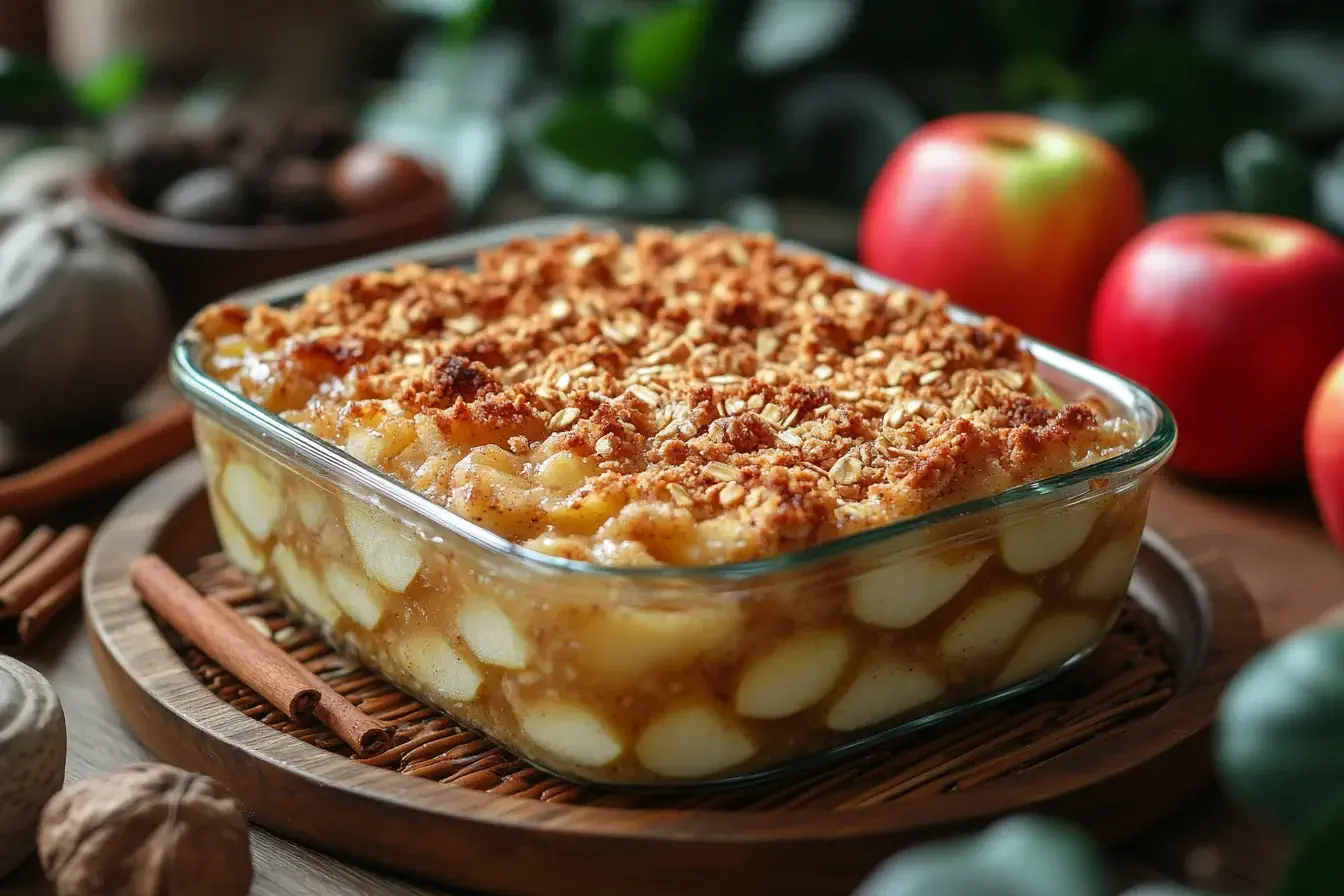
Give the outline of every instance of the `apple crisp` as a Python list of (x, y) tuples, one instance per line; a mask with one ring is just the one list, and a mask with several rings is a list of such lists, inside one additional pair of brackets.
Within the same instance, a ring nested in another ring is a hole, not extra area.
[(1138, 443), (1137, 427), (1095, 403), (1063, 403), (1051, 393), (1013, 330), (997, 322), (954, 323), (940, 297), (866, 290), (819, 258), (783, 250), (770, 238), (715, 231), (684, 235), (648, 228), (629, 241), (579, 230), (553, 239), (516, 241), (480, 253), (475, 270), (433, 270), (410, 265), (321, 285), (288, 307), (217, 305), (200, 314), (189, 338), (209, 394), (233, 392), (281, 417), (261, 428), (299, 427), (456, 514), (538, 553), (597, 563), (578, 568), (484, 544), (429, 519), (414, 501), (373, 498), (369, 482), (289, 456), (229, 403), (197, 394), (196, 432), (214, 524), (225, 553), (336, 644), (377, 669), (391, 682), (483, 732), (529, 761), (573, 778), (616, 784), (704, 783), (762, 771), (1039, 678), (1096, 645), (1119, 612), (1142, 536), (1153, 464), (921, 526), (801, 561), (796, 550), (1089, 465)]
[(1089, 404), (1052, 405), (1013, 329), (994, 320), (973, 326), (949, 320), (941, 297), (864, 290), (816, 257), (782, 251), (771, 238), (723, 232), (681, 234), (649, 229), (629, 241), (581, 231), (545, 241), (521, 240), (481, 254), (476, 270), (430, 270), (417, 266), (355, 276), (313, 290), (293, 309), (212, 307), (196, 323), (208, 342), (207, 369), (241, 394), (473, 522), (541, 552), (608, 565), (710, 565), (772, 556), (1088, 465), (1133, 445), (1132, 428)]

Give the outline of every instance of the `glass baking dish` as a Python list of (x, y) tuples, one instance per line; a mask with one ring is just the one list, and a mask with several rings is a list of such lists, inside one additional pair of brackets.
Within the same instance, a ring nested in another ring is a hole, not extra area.
[[(202, 371), (199, 336), (187, 328), (171, 355), (173, 380), (194, 406), (196, 435), (219, 541), (234, 564), (267, 581), (275, 594), (330, 641), (404, 688), (543, 769), (573, 780), (609, 785), (662, 787), (746, 782), (832, 759), (1020, 693), (1057, 674), (1097, 645), (1120, 611), (1144, 526), (1151, 483), (1175, 444), (1174, 421), (1158, 400), (1135, 384), (1051, 347), (1027, 340), (1043, 380), (1063, 399), (1093, 397), (1137, 424), (1140, 440), (1123, 454), (1079, 470), (781, 556), (711, 567), (607, 567), (532, 552), (446, 509), (227, 389)], [(592, 219), (550, 218), (409, 247), (249, 291), (233, 301), (286, 305), (331, 278), (412, 261), (434, 266), (471, 266), (476, 252), (521, 237), (553, 237), (578, 226), (630, 235), (634, 226)], [(897, 285), (832, 257), (866, 288), (889, 289)], [(951, 309), (957, 319), (977, 320), (972, 313)]]

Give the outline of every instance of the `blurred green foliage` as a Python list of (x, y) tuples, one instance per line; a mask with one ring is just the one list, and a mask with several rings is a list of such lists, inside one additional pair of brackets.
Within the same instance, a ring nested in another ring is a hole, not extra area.
[[(515, 159), (536, 193), (560, 206), (587, 210), (720, 214), (748, 199), (756, 209), (769, 196), (807, 196), (855, 210), (891, 148), (924, 120), (967, 110), (1016, 110), (1065, 121), (1098, 133), (1118, 145), (1141, 171), (1154, 217), (1217, 207), (1300, 216), (1344, 231), (1344, 7), (1334, 0), (1264, 3), (1247, 0), (946, 0), (934, 4), (882, 0), (494, 0), (400, 0), (437, 24), (422, 33), (399, 82), (386, 86), (375, 101), (384, 120), (425, 116), (414, 81), (439, 76), (423, 55), (466, 57), (462, 70), (524, 67), (507, 102), (497, 104), (499, 145), (473, 149)], [(468, 77), (444, 85), (438, 115), (447, 129), (462, 109), (478, 109)], [(469, 46), (455, 39), (466, 17), (477, 37)], [(445, 137), (440, 150), (453, 169), (454, 144)]]
[[(964, 110), (1017, 110), (1073, 123), (1115, 142), (1142, 173), (1154, 217), (1218, 207), (1304, 216), (1344, 233), (1344, 3), (1334, 0), (948, 0), (928, 4), (895, 0), (385, 0), (391, 12), (407, 23), (395, 66), (368, 85), (363, 118), (372, 134), (431, 156), (448, 169), (468, 214), (504, 179), (518, 179), (556, 207), (646, 214), (721, 215), (746, 207), (758, 214), (775, 197), (812, 198), (855, 211), (891, 147), (923, 121)], [(136, 83), (135, 61), (122, 61), (72, 93), (87, 111), (101, 112)]]

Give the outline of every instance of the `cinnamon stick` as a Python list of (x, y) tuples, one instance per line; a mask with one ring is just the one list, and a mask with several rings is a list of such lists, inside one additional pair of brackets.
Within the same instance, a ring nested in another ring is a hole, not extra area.
[[(369, 717), (314, 673), (253, 628), (239, 614), (224, 604), (203, 597), (159, 558), (151, 555), (136, 559), (131, 566), (131, 579), (146, 601), (177, 630), (211, 658), (295, 721), (306, 712), (311, 712), (361, 756), (384, 750), (392, 740), (387, 726)], [(310, 694), (302, 711), (291, 712), (294, 694)], [(264, 668), (268, 675), (257, 674)]]
[(38, 526), (0, 563), (0, 583), (7, 581), (34, 559), (55, 539), (55, 531), (47, 526)]
[(47, 589), (27, 608), (17, 618), (17, 641), (25, 647), (38, 637), (56, 616), (78, 597), (82, 580), (83, 568), (76, 568)]
[(0, 585), (0, 621), (15, 620), (49, 588), (73, 571), (81, 568), (93, 533), (87, 526), (78, 525), (70, 528), (54, 539), (36, 556)]
[(21, 513), (42, 510), (151, 472), (190, 450), (193, 444), (192, 409), (187, 402), (179, 400), (162, 410), (139, 419), (25, 472), (0, 478), (0, 513)]
[(130, 566), (131, 582), (144, 601), (175, 630), (290, 718), (297, 720), (311, 713), (319, 701), (319, 692), (279, 649), (217, 604), (204, 598), (157, 556), (149, 555), (135, 559)]
[(22, 526), (17, 518), (11, 516), (0, 519), (0, 562), (8, 557), (22, 539)]

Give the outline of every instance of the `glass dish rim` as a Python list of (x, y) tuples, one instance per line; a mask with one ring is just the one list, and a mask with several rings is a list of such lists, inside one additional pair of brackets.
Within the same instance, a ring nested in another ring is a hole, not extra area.
[[(1164, 403), (1141, 385), (1075, 355), (1025, 336), (1020, 340), (1038, 360), (1111, 396), (1130, 393), (1150, 405), (1157, 419), (1152, 433), (1124, 453), (1074, 470), (793, 551), (751, 560), (718, 565), (622, 567), (568, 559), (530, 550), (456, 514), (382, 472), (366, 466), (338, 448), (267, 411), (207, 375), (196, 362), (200, 343), (190, 322), (174, 337), (169, 366), (170, 380), (197, 410), (210, 412), (222, 426), (232, 419), (247, 435), (300, 460), (311, 472), (353, 480), (375, 497), (371, 504), (397, 506), (486, 550), (544, 572), (640, 580), (747, 579), (793, 570), (862, 550), (937, 524), (1065, 492), (1094, 479), (1140, 474), (1167, 459), (1174, 447), (1177, 433), (1175, 421)], [(625, 234), (638, 227), (664, 227), (680, 231), (731, 226), (715, 221), (694, 221), (678, 225), (640, 222), (596, 216), (545, 216), (420, 242), (285, 278), (227, 296), (217, 302), (279, 305), (301, 299), (310, 288), (339, 277), (408, 262), (447, 267), (471, 260), (477, 252), (512, 240), (555, 236), (576, 227)], [(781, 238), (778, 245), (789, 251), (811, 253), (855, 277), (862, 286), (923, 292), (806, 244)], [(949, 302), (946, 308), (953, 319), (974, 324), (985, 317)]]

